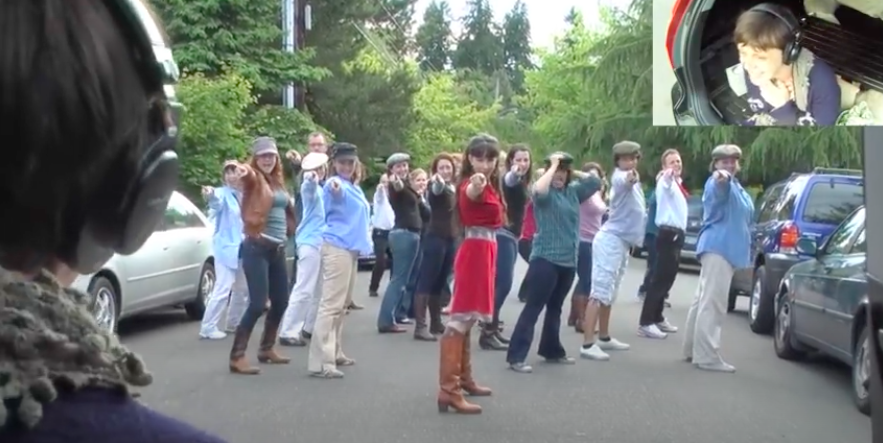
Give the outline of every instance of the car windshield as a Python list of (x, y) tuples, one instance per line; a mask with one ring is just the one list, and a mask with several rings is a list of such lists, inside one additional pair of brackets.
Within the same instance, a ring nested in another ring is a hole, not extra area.
[(703, 210), (702, 200), (700, 196), (691, 196), (688, 200), (688, 218), (702, 218)]
[(807, 222), (834, 225), (838, 225), (857, 208), (864, 204), (863, 188), (860, 183), (831, 182), (821, 182), (814, 184), (808, 196), (802, 219)]

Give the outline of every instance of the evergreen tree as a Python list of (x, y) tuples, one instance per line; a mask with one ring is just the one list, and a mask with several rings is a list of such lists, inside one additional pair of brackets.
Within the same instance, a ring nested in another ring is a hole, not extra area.
[(418, 29), (415, 37), (420, 68), (424, 71), (439, 71), (444, 70), (450, 65), (452, 40), (450, 13), (450, 7), (446, 1), (432, 1), (424, 13), (423, 22)]
[(455, 69), (464, 69), (475, 70), (489, 76), (492, 75), (503, 67), (503, 47), (500, 29), (493, 20), (493, 13), (488, 0), (468, 0), (467, 4), (469, 11), (463, 21), (463, 34), (459, 37), (457, 47), (454, 52), (453, 61)]
[(504, 65), (505, 71), (512, 89), (517, 93), (523, 93), (524, 72), (533, 68), (530, 35), (530, 24), (526, 5), (522, 0), (518, 0), (510, 11), (505, 16), (502, 28)]

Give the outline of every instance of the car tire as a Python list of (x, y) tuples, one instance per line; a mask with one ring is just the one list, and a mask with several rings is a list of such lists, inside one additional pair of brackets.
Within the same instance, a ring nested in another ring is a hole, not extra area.
[(775, 303), (775, 291), (770, 291), (768, 287), (765, 265), (760, 265), (754, 272), (751, 292), (749, 296), (750, 300), (748, 316), (750, 329), (757, 334), (769, 334), (773, 332), (776, 320)]
[(88, 292), (91, 297), (90, 310), (99, 326), (110, 332), (116, 332), (117, 328), (120, 310), (120, 296), (112, 282), (107, 277), (97, 276), (90, 283)]
[(861, 331), (858, 336), (853, 352), (852, 373), (852, 395), (857, 408), (860, 412), (866, 415), (870, 415), (871, 409), (871, 404), (869, 384), (871, 371), (870, 358), (869, 352), (871, 348), (870, 338), (868, 334), (868, 328), (863, 326)]
[(795, 361), (800, 360), (806, 356), (806, 350), (801, 347), (793, 336), (792, 330), (793, 324), (793, 318), (791, 310), (792, 305), (790, 300), (787, 296), (783, 296), (780, 300), (778, 310), (774, 324), (773, 339), (774, 349), (777, 356), (781, 359)]
[(630, 250), (630, 255), (635, 258), (641, 258), (643, 252), (642, 248), (634, 247), (633, 246)]
[(205, 312), (207, 300), (211, 296), (216, 280), (215, 268), (211, 262), (204, 263), (200, 276), (196, 298), (192, 301), (185, 304), (185, 310), (188, 316), (192, 320), (201, 320)]

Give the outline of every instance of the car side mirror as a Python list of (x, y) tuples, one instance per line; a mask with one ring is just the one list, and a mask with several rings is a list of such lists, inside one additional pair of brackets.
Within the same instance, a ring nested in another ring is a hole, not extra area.
[(798, 253), (802, 255), (816, 256), (818, 252), (818, 246), (815, 240), (811, 238), (806, 237), (802, 237), (798, 239), (795, 247)]

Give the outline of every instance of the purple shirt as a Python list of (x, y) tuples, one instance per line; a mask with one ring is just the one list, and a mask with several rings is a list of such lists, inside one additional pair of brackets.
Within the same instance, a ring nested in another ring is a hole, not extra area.
[[(809, 74), (809, 85), (807, 101), (805, 112), (800, 110), (793, 99), (780, 107), (775, 109), (761, 97), (760, 89), (749, 78), (747, 72), (743, 72), (745, 76), (747, 89), (747, 98), (752, 115), (763, 114), (768, 114), (774, 119), (777, 126), (830, 126), (834, 125), (841, 112), (841, 92), (834, 69), (820, 58), (816, 57)], [(754, 125), (753, 121), (748, 120), (746, 125)]]
[(591, 243), (602, 225), (602, 219), (607, 210), (607, 206), (602, 197), (599, 191), (587, 200), (580, 204), (580, 210), (579, 237), (581, 242), (587, 242)]

